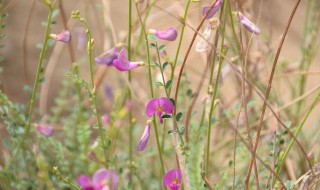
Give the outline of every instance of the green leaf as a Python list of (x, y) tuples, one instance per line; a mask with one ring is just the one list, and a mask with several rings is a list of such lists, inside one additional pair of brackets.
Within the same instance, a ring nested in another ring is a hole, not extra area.
[(162, 45), (157, 49), (160, 51), (161, 51), (165, 49), (166, 49), (166, 45)]
[(252, 100), (251, 102), (250, 100), (247, 104), (248, 107), (252, 107), (256, 106), (256, 101)]
[(159, 67), (159, 64), (155, 62), (150, 62), (150, 66), (155, 66)]
[(289, 121), (285, 121), (284, 123), (287, 128), (290, 128), (292, 124), (292, 121), (288, 120)]
[(186, 127), (181, 127), (179, 128), (179, 132), (182, 136), (184, 134), (185, 128)]
[(288, 181), (290, 180), (286, 181), (285, 185), (288, 190), (290, 190), (294, 188), (294, 182), (292, 181)]
[(164, 86), (162, 82), (160, 82), (156, 81), (155, 83), (154, 81), (154, 85), (159, 86)]
[(191, 97), (193, 93), (191, 89), (189, 89), (186, 91), (186, 95), (190, 97)]
[(165, 70), (165, 69), (168, 65), (170, 63), (166, 62), (162, 65), (162, 69)]
[(170, 115), (163, 115), (162, 118), (165, 119), (172, 118), (172, 116)]
[(179, 112), (176, 116), (176, 120), (177, 122), (181, 121), (182, 117), (183, 117), (183, 113), (181, 112)]
[(170, 80), (166, 82), (165, 88), (168, 89), (170, 88), (172, 84), (172, 80)]
[(149, 47), (152, 48), (156, 48), (156, 44), (154, 43), (150, 43)]
[(154, 41), (158, 41), (158, 39), (155, 35), (151, 34), (148, 34), (147, 37), (149, 40)]
[(53, 10), (52, 14), (52, 18), (54, 18), (60, 13), (59, 9), (54, 9), (56, 10)]
[(170, 100), (173, 104), (175, 107), (175, 100), (172, 98), (170, 98)]

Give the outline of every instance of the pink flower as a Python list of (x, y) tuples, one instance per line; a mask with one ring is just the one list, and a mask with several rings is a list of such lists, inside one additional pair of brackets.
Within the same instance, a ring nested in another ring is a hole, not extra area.
[(118, 51), (118, 47), (113, 47), (113, 48), (107, 51), (95, 58), (95, 61), (100, 64), (103, 65), (109, 66), (113, 66), (113, 62), (116, 58), (117, 59), (119, 53)]
[(149, 140), (150, 134), (150, 130), (151, 126), (150, 122), (147, 122), (147, 124), (140, 140), (137, 146), (137, 151), (143, 151), (145, 148)]
[(168, 187), (172, 190), (179, 190), (179, 189), (181, 185), (182, 174), (181, 170), (168, 170), (170, 171), (166, 172), (163, 178), (163, 185), (164, 187)]
[(53, 127), (50, 125), (45, 126), (43, 125), (40, 125), (36, 126), (38, 132), (47, 137), (48, 137), (52, 136), (54, 131), (53, 132)]
[(240, 21), (248, 31), (257, 35), (260, 33), (260, 29), (246, 17), (241, 13), (239, 11), (239, 17)]
[(55, 40), (58, 41), (66, 43), (69, 43), (71, 39), (71, 35), (70, 31), (66, 30), (67, 31), (64, 31), (59, 34), (50, 34), (50, 37)]
[(174, 106), (171, 100), (167, 98), (163, 97), (161, 98), (154, 98), (149, 101), (146, 108), (146, 113), (150, 118), (153, 114), (157, 114), (159, 118), (161, 124), (162, 122), (163, 124), (163, 119), (162, 117), (163, 113), (172, 114), (174, 110)]
[(77, 179), (78, 184), (82, 187), (83, 190), (109, 190), (111, 186), (112, 188), (110, 189), (114, 190), (116, 189), (117, 181), (118, 181), (117, 176), (117, 174), (115, 170), (99, 169), (100, 170), (96, 171), (94, 175), (92, 181), (89, 176), (84, 175), (80, 175)]
[[(222, 4), (222, 0), (218, 0), (215, 4), (213, 8), (207, 16), (206, 19), (209, 19), (213, 17), (215, 13), (217, 13), (220, 8)], [(210, 8), (211, 7), (203, 7), (203, 8), (202, 12), (203, 16), (207, 13)]]
[(150, 28), (149, 33), (155, 34), (158, 38), (169, 41), (174, 41), (177, 37), (178, 34), (177, 33), (176, 29), (172, 27), (171, 27), (166, 30), (159, 30), (151, 29)]
[(118, 58), (113, 60), (113, 64), (118, 70), (124, 72), (122, 71), (126, 71), (139, 67), (137, 66), (141, 66), (145, 64), (142, 62), (133, 62), (129, 61), (125, 54), (125, 50), (123, 46), (119, 53)]

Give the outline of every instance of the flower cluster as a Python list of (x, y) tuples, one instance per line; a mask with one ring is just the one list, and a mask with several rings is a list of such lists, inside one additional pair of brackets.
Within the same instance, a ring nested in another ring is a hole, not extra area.
[[(170, 114), (172, 114), (174, 110), (174, 106), (171, 100), (167, 98), (163, 97), (161, 98), (154, 98), (149, 101), (146, 108), (146, 114), (150, 117), (156, 114), (159, 118), (160, 123), (163, 123), (163, 117), (162, 119), (163, 113)], [(149, 141), (151, 124), (151, 120), (148, 120), (145, 129), (141, 138), (137, 146), (137, 151), (143, 151)]]

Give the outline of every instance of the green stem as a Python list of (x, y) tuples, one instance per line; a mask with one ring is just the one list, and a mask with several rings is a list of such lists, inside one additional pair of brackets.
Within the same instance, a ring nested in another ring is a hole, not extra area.
[[(211, 103), (209, 115), (208, 129), (207, 144), (206, 164), (206, 176), (208, 177), (209, 168), (210, 152), (210, 146), (211, 132), (211, 128), (212, 124), (211, 120), (213, 112), (216, 106), (215, 105), (215, 101), (217, 94), (219, 81), (221, 72), (222, 64), (223, 60), (221, 55), (220, 57), (217, 75), (214, 88), (213, 95), (211, 101)], [(221, 52), (224, 48), (224, 39), (226, 24), (226, 20), (227, 12), (225, 12), (224, 15), (224, 19), (222, 31), (221, 50)], [(230, 2), (228, 1), (223, 1), (221, 12), (225, 9), (224, 7)], [(222, 52), (222, 53), (225, 57), (226, 52), (227, 51)], [(225, 3), (226, 2), (228, 3)]]
[[(135, 5), (138, 17), (143, 31), (146, 45), (147, 53), (147, 59), (148, 77), (150, 89), (151, 97), (154, 98), (153, 84), (152, 79), (151, 67), (150, 62), (150, 56), (149, 43), (145, 29), (145, 27), (143, 23), (140, 15), (139, 12), (138, 4), (136, 2)], [(162, 171), (161, 175), (162, 177), (165, 172), (163, 160), (161, 149), (160, 145), (158, 132), (157, 127), (156, 119), (154, 115), (153, 116), (153, 121), (156, 137), (157, 146), (160, 159), (160, 160)]]
[[(129, 129), (129, 151), (130, 169), (130, 174), (129, 178), (131, 182), (132, 178), (133, 173), (131, 165), (133, 162), (133, 129), (132, 116), (132, 112), (130, 108), (128, 115)], [(132, 29), (133, 25), (132, 20), (132, 0), (129, 0), (129, 21), (128, 46), (128, 59), (131, 60), (131, 47)], [(129, 83), (131, 83), (132, 75), (130, 69), (128, 72), (128, 79)], [(128, 86), (128, 100), (131, 101), (132, 99), (130, 88)]]
[[(307, 119), (319, 100), (320, 98), (320, 90), (314, 99), (311, 105), (307, 111), (298, 127), (298, 128), (294, 135), (297, 139), (297, 137), (301, 131)], [(292, 147), (294, 142), (295, 142), (294, 139), (291, 139), (291, 140), (283, 155), (280, 159), (279, 165), (278, 163), (277, 166), (276, 173), (278, 176), (281, 170), (285, 160), (289, 153)], [(275, 178), (274, 185), (276, 181), (276, 179)]]
[(163, 70), (161, 61), (158, 47), (158, 43), (156, 41), (156, 48), (158, 60), (161, 74), (163, 82), (164, 88), (167, 98), (170, 98), (168, 92), (167, 93), (166, 82), (164, 76), (164, 72)]
[[(310, 53), (311, 52), (313, 48), (311, 47), (316, 43), (312, 43), (314, 41), (313, 40), (309, 41), (312, 42), (308, 44), (307, 43), (309, 36), (310, 32), (310, 16), (312, 12), (311, 7), (311, 0), (308, 0), (306, 14), (304, 32), (304, 37), (303, 35), (304, 43), (302, 48), (303, 56), (302, 54), (302, 59), (299, 66), (299, 71), (308, 71), (310, 67), (311, 64)], [(302, 75), (299, 82), (299, 92), (298, 96), (302, 96), (304, 94), (306, 81), (308, 75)], [(299, 115), (301, 110), (301, 108), (303, 101), (302, 101), (297, 104), (297, 115)]]
[(48, 5), (50, 9), (47, 19), (47, 23), (46, 30), (44, 38), (43, 46), (41, 50), (40, 56), (37, 69), (36, 76), (32, 93), (30, 101), (28, 116), (28, 119), (25, 133), (24, 133), (23, 137), (18, 146), (17, 149), (9, 163), (8, 165), (9, 169), (12, 163), (16, 158), (22, 146), (23, 146), (26, 139), (30, 132), (31, 126), (31, 122), (34, 109), (35, 101), (35, 99), (39, 83), (39, 80), (42, 69), (43, 62), (46, 50), (47, 50), (47, 46), (50, 33), (50, 26), (52, 18), (52, 14), (55, 6), (56, 5), (56, 1), (54, 1), (50, 6)]
[[(191, 1), (192, 0), (188, 0), (185, 10), (185, 12), (183, 18), (183, 23), (180, 36), (179, 42), (175, 57), (172, 67), (172, 69), (170, 79), (172, 82), (174, 75), (174, 73), (178, 59), (179, 54), (181, 47), (182, 42), (184, 34), (184, 32), (186, 24), (185, 25), (187, 15)], [(171, 91), (172, 87), (171, 89), (170, 87), (169, 92), (169, 97), (171, 93)]]
[[(133, 60), (135, 60), (137, 52), (139, 52), (139, 48), (138, 48), (141, 42), (143, 35), (143, 31), (141, 28), (141, 30), (138, 37), (137, 42), (135, 46), (133, 57)], [(143, 26), (145, 26), (145, 24), (150, 13), (151, 9), (155, 3), (156, 1), (157, 0), (153, 0), (149, 6), (147, 10), (146, 14), (143, 21)]]
[(79, 16), (80, 21), (86, 25), (87, 30), (88, 42), (88, 46), (87, 48), (89, 65), (91, 82), (91, 85), (93, 89), (91, 93), (92, 97), (93, 104), (94, 108), (94, 112), (98, 124), (99, 132), (101, 140), (102, 147), (105, 159), (105, 165), (107, 169), (108, 167), (108, 159), (106, 149), (105, 140), (105, 136), (98, 111), (97, 101), (96, 94), (96, 90), (94, 84), (94, 79), (93, 66), (92, 57), (93, 41), (91, 33), (89, 26), (85, 20), (84, 18), (80, 18)]

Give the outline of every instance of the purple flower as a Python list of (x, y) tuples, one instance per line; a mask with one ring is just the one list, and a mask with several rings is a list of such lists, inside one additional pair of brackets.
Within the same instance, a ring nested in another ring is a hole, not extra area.
[(113, 66), (113, 62), (116, 58), (117, 60), (118, 54), (118, 47), (113, 47), (113, 48), (107, 51), (95, 58), (95, 61), (100, 64), (103, 65), (109, 66)]
[(87, 153), (87, 157), (90, 158), (88, 159), (94, 162), (96, 162), (98, 160), (96, 154), (92, 151), (91, 151)]
[(160, 123), (163, 123), (163, 117), (162, 119), (163, 112), (166, 113), (170, 114), (173, 113), (174, 109), (174, 106), (171, 100), (167, 98), (163, 97), (161, 98), (154, 98), (149, 101), (146, 108), (146, 112), (149, 117), (150, 117), (154, 114), (157, 114), (159, 117)]
[(124, 72), (122, 71), (127, 71), (135, 68), (139, 66), (144, 65), (144, 63), (142, 62), (133, 62), (129, 61), (125, 54), (125, 49), (123, 46), (122, 49), (120, 51), (117, 59), (114, 59), (113, 64), (118, 70)]
[(118, 181), (117, 176), (117, 174), (115, 170), (99, 169), (100, 170), (96, 171), (93, 177), (92, 182), (89, 176), (84, 175), (80, 175), (77, 179), (78, 184), (84, 189), (82, 190), (109, 190), (111, 186), (112, 188), (110, 189), (114, 190), (116, 189), (117, 181)]
[(64, 42), (65, 43), (69, 43), (71, 39), (71, 35), (70, 31), (66, 30), (67, 31), (64, 31), (59, 34), (50, 34), (50, 37), (55, 40), (58, 41)]
[(50, 125), (45, 126), (43, 125), (40, 125), (36, 126), (38, 132), (47, 137), (48, 137), (52, 136), (54, 131), (53, 132), (53, 127)]
[(240, 21), (248, 31), (257, 35), (260, 33), (260, 29), (246, 17), (241, 13), (239, 11), (239, 17)]
[[(216, 12), (218, 12), (218, 11), (220, 8), (222, 4), (222, 0), (217, 0), (217, 1), (214, 6), (210, 13), (207, 15), (206, 19), (209, 19), (213, 17)], [(202, 12), (203, 16), (207, 13), (210, 8), (211, 7), (203, 7), (203, 8)]]
[(170, 170), (167, 172), (166, 173), (163, 178), (163, 185), (164, 187), (168, 187), (172, 190), (178, 190), (181, 185), (182, 174), (181, 170)]
[(174, 41), (177, 37), (178, 34), (177, 33), (176, 29), (172, 27), (171, 27), (166, 30), (157, 30), (151, 29), (150, 28), (149, 33), (155, 34), (158, 38), (169, 41)]
[(151, 127), (150, 122), (147, 122), (147, 124), (140, 140), (137, 146), (137, 151), (143, 151), (145, 148), (149, 140), (150, 134), (150, 129)]

